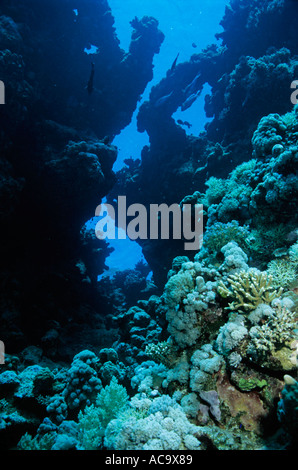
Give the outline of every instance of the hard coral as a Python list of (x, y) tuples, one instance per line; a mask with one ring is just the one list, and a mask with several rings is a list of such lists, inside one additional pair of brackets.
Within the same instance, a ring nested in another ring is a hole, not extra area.
[(213, 224), (208, 229), (204, 237), (204, 246), (211, 252), (219, 252), (223, 246), (232, 241), (236, 243), (240, 246), (245, 246), (245, 241), (249, 234), (248, 227), (241, 227), (236, 219), (231, 221), (227, 223), (217, 222)]
[(246, 313), (256, 309), (257, 306), (262, 303), (270, 304), (273, 300), (281, 295), (283, 289), (276, 290), (272, 283), (272, 277), (265, 272), (259, 272), (251, 269), (247, 271), (241, 271), (238, 273), (230, 275), (227, 280), (230, 285), (228, 288), (222, 281), (219, 283), (218, 290), (219, 294), (225, 298), (230, 297), (234, 300), (225, 308), (236, 311)]
[(276, 309), (272, 309), (274, 310), (267, 323), (251, 328), (250, 335), (252, 338), (252, 343), (255, 347), (259, 355), (264, 355), (273, 354), (277, 349), (281, 349), (287, 342), (294, 339), (294, 330), (297, 325), (297, 321), (295, 321), (297, 314), (295, 311), (291, 311), (284, 306), (278, 305)]
[(286, 259), (276, 259), (269, 262), (267, 270), (268, 274), (272, 276), (272, 281), (274, 286), (278, 287), (289, 287), (290, 284), (294, 282), (298, 275), (297, 276), (296, 266)]

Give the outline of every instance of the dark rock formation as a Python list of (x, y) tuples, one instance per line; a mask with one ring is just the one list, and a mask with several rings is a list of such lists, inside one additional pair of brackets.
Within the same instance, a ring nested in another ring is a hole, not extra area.
[[(101, 333), (101, 339), (89, 329), (104, 329), (105, 310), (97, 289), (97, 276), (103, 272), (106, 258), (111, 251), (106, 242), (96, 239), (94, 232), (84, 224), (95, 214), (96, 207), (112, 188), (116, 178), (112, 170), (118, 150), (109, 143), (130, 121), (141, 94), (152, 77), (152, 61), (163, 40), (163, 35), (158, 29), (158, 22), (152, 18), (134, 19), (131, 47), (127, 52), (121, 49), (115, 32), (113, 16), (106, 0), (96, 1), (48, 0), (41, 3), (35, 0), (21, 0), (17, 3), (2, 0), (0, 14), (0, 57), (1, 75), (6, 91), (6, 105), (1, 107), (0, 126), (1, 150), (0, 181), (2, 237), (1, 250), (1, 339), (11, 353), (19, 351), (29, 344), (43, 345), (46, 353), (63, 358), (72, 356), (80, 345), (105, 342), (105, 335)], [(53, 337), (49, 332), (55, 330), (56, 346), (47, 352), (47, 341), (41, 343), (41, 338)], [(94, 63), (94, 74), (92, 87), (87, 88), (92, 63)], [(97, 54), (87, 54), (94, 45)]]

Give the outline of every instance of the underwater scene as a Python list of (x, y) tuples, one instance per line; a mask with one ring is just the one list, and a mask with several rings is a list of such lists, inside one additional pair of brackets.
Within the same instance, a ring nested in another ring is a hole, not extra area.
[(152, 464), (192, 464), (199, 451), (291, 451), (298, 447), (298, 430), (298, 1), (288, 0), (0, 0), (0, 187), (1, 249), (0, 368), (0, 451), (97, 451), (106, 457), (106, 464), (123, 464), (142, 467), (141, 456), (151, 452)]

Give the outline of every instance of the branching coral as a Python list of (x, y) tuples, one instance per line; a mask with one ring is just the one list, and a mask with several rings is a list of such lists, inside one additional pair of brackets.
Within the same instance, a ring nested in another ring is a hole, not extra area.
[(241, 271), (238, 273), (230, 275), (227, 280), (230, 285), (228, 288), (221, 280), (218, 287), (218, 291), (221, 296), (225, 298), (232, 297), (232, 301), (226, 308), (232, 310), (246, 313), (256, 309), (257, 306), (262, 303), (270, 304), (274, 299), (279, 297), (282, 293), (282, 288), (276, 290), (272, 283), (272, 277), (265, 272), (259, 272), (252, 269), (247, 271)]
[(279, 287), (289, 287), (290, 284), (296, 280), (297, 276), (297, 271), (295, 265), (288, 260), (283, 258), (281, 259), (276, 259), (271, 261), (268, 265), (267, 271), (270, 276), (272, 276), (272, 281), (274, 286)]
[(156, 344), (151, 343), (146, 346), (145, 353), (154, 361), (158, 363), (162, 363), (168, 367), (175, 361), (175, 349), (176, 349), (172, 343), (165, 341), (163, 341)]
[(250, 328), (251, 344), (255, 349), (258, 355), (266, 355), (271, 353), (277, 349), (282, 347), (289, 341), (294, 338), (294, 330), (297, 325), (297, 321), (294, 320), (297, 315), (296, 311), (289, 311), (285, 306), (278, 305), (276, 309), (273, 309), (273, 313), (267, 323)]
[(236, 219), (230, 222), (226, 223), (217, 222), (208, 228), (204, 237), (204, 246), (211, 252), (219, 252), (223, 246), (232, 241), (238, 244), (239, 246), (244, 247), (246, 238), (249, 236), (249, 231), (247, 227), (241, 227)]

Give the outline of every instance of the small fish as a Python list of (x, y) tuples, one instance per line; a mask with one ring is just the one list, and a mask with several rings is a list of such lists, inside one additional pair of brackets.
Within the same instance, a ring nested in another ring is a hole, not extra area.
[(188, 97), (181, 106), (181, 110), (184, 111), (190, 107), (195, 101), (198, 98), (199, 94), (200, 93), (194, 93)]
[(192, 46), (193, 48), (197, 48), (197, 46), (193, 41)]
[(184, 93), (187, 94), (191, 94), (195, 92), (195, 89), (197, 82), (201, 76), (201, 73), (198, 73), (189, 85), (184, 89)]
[(173, 91), (167, 95), (163, 96), (156, 101), (154, 105), (155, 108), (156, 106), (156, 108), (161, 106), (166, 103), (167, 103), (168, 99), (169, 100), (173, 93)]
[(178, 118), (177, 123), (183, 126), (185, 126), (189, 128), (189, 130), (192, 126), (192, 124), (191, 124), (187, 121), (182, 121), (180, 118), (179, 120)]
[(91, 94), (94, 90), (94, 80), (95, 68), (95, 64), (93, 63), (91, 63), (91, 71), (90, 76), (87, 87), (88, 93)]
[(178, 53), (172, 65), (170, 70), (171, 72), (175, 69), (179, 55), (179, 53)]

